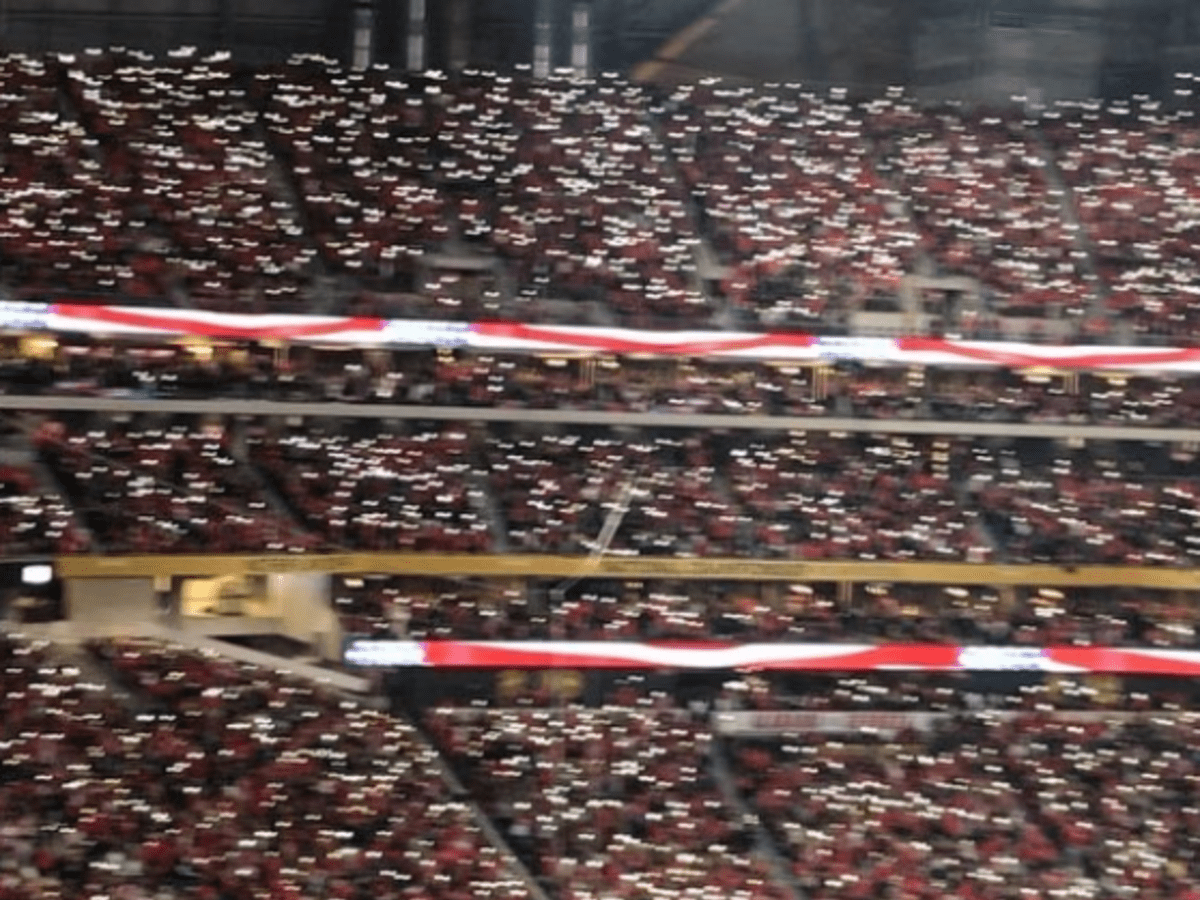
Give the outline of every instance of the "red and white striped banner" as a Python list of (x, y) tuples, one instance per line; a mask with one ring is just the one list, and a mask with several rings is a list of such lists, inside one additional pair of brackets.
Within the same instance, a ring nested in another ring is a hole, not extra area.
[(715, 332), (708, 331), (652, 332), (625, 329), (566, 326), (536, 326), (517, 323), (480, 322), (471, 324), (470, 347), (538, 352), (599, 352), (615, 354), (649, 354), (812, 362), (848, 361), (877, 364), (1023, 368), (1052, 368), (1070, 370), (1112, 369), (1122, 371), (1200, 371), (1200, 348), (1154, 348), (1088, 345), (1056, 345), (991, 341), (971, 341), (918, 337), (884, 338), (858, 337), (828, 337), (790, 333)]
[(856, 671), (1030, 671), (1053, 673), (1200, 675), (1200, 650), (1058, 646), (1037, 648), (901, 643), (875, 644), (781, 643), (722, 644), (591, 641), (425, 641), (357, 639), (348, 644), (343, 657), (347, 665), (362, 666), (502, 669), (506, 668), (652, 670), (675, 669), (704, 670), (851, 672)]
[(807, 362), (850, 361), (876, 364), (1027, 368), (1041, 367), (1068, 370), (1107, 369), (1132, 372), (1200, 372), (1200, 348), (1156, 348), (1080, 345), (1058, 345), (916, 337), (890, 338), (850, 337), (822, 337), (805, 334), (707, 331), (656, 331), (584, 326), (547, 326), (508, 322), (463, 322), (272, 314), (262, 315), (100, 305), (65, 301), (56, 303), (0, 303), (0, 331), (45, 331), (133, 337), (202, 337), (225, 340), (273, 340), (305, 344), (370, 347), (381, 346), (461, 347), (512, 352), (634, 354)]

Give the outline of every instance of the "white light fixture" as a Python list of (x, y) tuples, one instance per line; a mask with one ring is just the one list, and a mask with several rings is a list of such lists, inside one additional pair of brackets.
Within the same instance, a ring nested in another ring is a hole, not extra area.
[(44, 585), (50, 583), (53, 578), (53, 569), (51, 565), (47, 564), (33, 564), (23, 566), (21, 572), (21, 580), (23, 585)]

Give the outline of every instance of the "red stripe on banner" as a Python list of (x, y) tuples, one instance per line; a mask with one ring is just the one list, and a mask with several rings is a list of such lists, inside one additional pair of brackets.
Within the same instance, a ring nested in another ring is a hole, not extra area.
[(1054, 662), (1072, 666), (1094, 673), (1189, 676), (1200, 675), (1200, 651), (1175, 651), (1151, 649), (1140, 650), (1105, 647), (1077, 647), (1067, 646), (1050, 648), (1047, 654)]
[(528, 649), (457, 641), (425, 641), (424, 645), (425, 653), (425, 665), (432, 667), (459, 668), (549, 668), (614, 669), (636, 670), (663, 668), (659, 665), (639, 659), (635, 655), (619, 656), (619, 649), (612, 655), (575, 654), (570, 652), (540, 648), (533, 642)]
[(476, 322), (471, 325), (472, 332), (490, 337), (561, 344), (572, 347), (620, 353), (656, 353), (674, 355), (698, 355), (775, 347), (811, 347), (815, 341), (812, 335), (781, 333), (759, 334), (733, 339), (715, 338), (697, 341), (679, 341), (671, 342), (629, 338), (532, 326), (509, 322)]
[(968, 346), (938, 338), (906, 337), (897, 340), (897, 345), (901, 352), (939, 352), (977, 361), (1018, 368), (1045, 366), (1059, 368), (1094, 368), (1108, 366), (1168, 364), (1200, 360), (1200, 349), (1190, 348), (1139, 349), (1133, 348), (1112, 352), (1065, 355), (1048, 345), (1045, 353), (1020, 352)]
[(301, 322), (284, 325), (237, 325), (227, 322), (213, 322), (184, 315), (177, 316), (118, 307), (75, 304), (53, 304), (50, 312), (63, 317), (130, 327), (146, 328), (185, 334), (217, 338), (246, 339), (292, 339), (332, 335), (345, 331), (381, 331), (388, 321), (377, 318), (360, 317), (339, 319), (334, 321)]
[(828, 671), (887, 670), (887, 669), (925, 671), (942, 670), (956, 670), (961, 668), (959, 647), (952, 645), (920, 644), (885, 644), (870, 649), (829, 657), (802, 657), (792, 660), (766, 663), (757, 667), (763, 670)]

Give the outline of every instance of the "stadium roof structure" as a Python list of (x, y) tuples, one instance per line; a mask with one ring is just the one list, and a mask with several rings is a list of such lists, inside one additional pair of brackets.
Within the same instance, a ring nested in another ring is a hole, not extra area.
[(186, 44), (204, 51), (227, 50), (240, 60), (260, 63), (303, 52), (349, 59), (357, 32), (367, 29), (370, 60), (390, 65), (410, 65), (413, 22), (422, 22), (425, 65), (448, 70), (463, 66), (504, 70), (531, 64), (538, 40), (549, 47), (545, 60), (551, 68), (571, 66), (581, 11), (585, 13), (589, 70), (626, 72), (642, 78), (675, 81), (717, 76), (763, 81), (792, 81), (870, 90), (899, 85), (929, 97), (1005, 102), (1018, 95), (1035, 100), (1169, 93), (1174, 72), (1200, 70), (1200, 7), (1190, 0), (445, 0), (238, 0), (4, 0), (0, 5), (0, 49), (33, 52), (70, 51), (118, 45), (159, 52)]

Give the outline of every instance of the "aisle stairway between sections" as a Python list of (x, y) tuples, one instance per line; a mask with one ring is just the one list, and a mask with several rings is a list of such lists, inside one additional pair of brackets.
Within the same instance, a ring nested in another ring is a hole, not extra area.
[(725, 803), (736, 812), (746, 827), (754, 831), (756, 852), (767, 861), (777, 884), (783, 887), (793, 900), (801, 900), (805, 895), (793, 877), (791, 869), (757, 814), (753, 811), (737, 788), (721, 739), (716, 736), (711, 744), (708, 759), (708, 769)]

